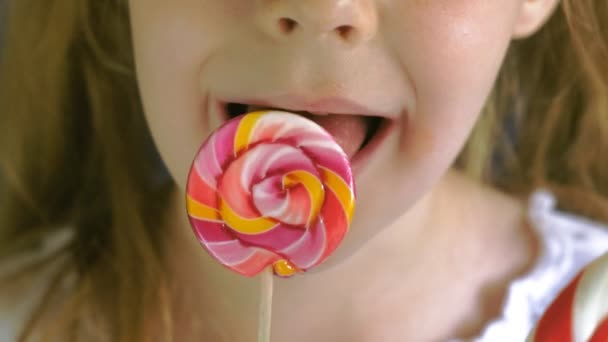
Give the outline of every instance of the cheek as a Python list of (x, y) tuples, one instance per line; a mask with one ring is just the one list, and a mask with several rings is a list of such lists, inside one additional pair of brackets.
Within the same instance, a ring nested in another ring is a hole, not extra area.
[(438, 1), (397, 1), (402, 5), (388, 12), (393, 17), (388, 17), (385, 28), (392, 45), (396, 48), (403, 65), (416, 91), (416, 112), (424, 111), (426, 115), (438, 115), (451, 106), (451, 111), (458, 112), (458, 108), (475, 109), (490, 90), (510, 41), (518, 1), (495, 0), (497, 1), (454, 0)]
[(130, 0), (130, 14), (136, 51), (142, 57), (138, 60), (149, 65), (154, 69), (152, 73), (162, 73), (164, 69), (170, 71), (175, 68), (199, 66), (210, 53), (232, 38), (240, 35), (238, 29), (245, 18), (249, 18), (253, 5), (252, 1), (187, 0), (168, 1), (158, 0)]
[[(220, 44), (223, 37), (219, 33), (223, 28), (218, 21), (222, 13), (236, 10), (224, 7), (225, 1), (204, 1), (182, 0), (178, 2), (133, 0), (130, 4), (130, 10), (137, 77), (146, 118), (157, 147), (163, 159), (173, 176), (178, 182), (185, 179), (192, 159), (203, 137), (207, 135), (210, 126), (209, 119), (203, 115), (205, 102), (201, 95), (203, 87), (200, 71), (211, 52)], [(209, 18), (209, 13), (216, 13), (213, 17)]]
[(402, 150), (407, 152), (409, 158), (416, 160), (428, 159), (445, 160), (452, 158), (463, 144), (477, 118), (494, 83), (511, 39), (511, 31), (517, 7), (517, 1), (438, 0), (434, 1), (402, 1), (402, 6), (386, 13), (400, 13), (387, 18), (384, 28), (389, 41), (396, 49), (404, 69), (415, 93), (410, 120), (412, 124), (402, 139)]

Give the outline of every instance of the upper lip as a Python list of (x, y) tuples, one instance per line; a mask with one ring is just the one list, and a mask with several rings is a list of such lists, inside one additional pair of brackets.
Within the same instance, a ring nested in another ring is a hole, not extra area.
[(324, 97), (308, 98), (301, 96), (289, 94), (266, 99), (254, 98), (226, 101), (228, 102), (244, 104), (277, 109), (281, 109), (289, 111), (328, 114), (359, 115), (387, 117), (391, 116), (391, 113), (386, 113), (381, 110), (375, 109), (371, 106), (362, 104), (350, 99), (342, 97)]

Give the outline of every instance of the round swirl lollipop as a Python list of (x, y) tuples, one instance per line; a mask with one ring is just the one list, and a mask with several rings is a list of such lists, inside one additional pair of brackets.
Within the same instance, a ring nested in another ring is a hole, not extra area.
[(355, 198), (353, 177), (347, 156), (328, 132), (314, 122), (296, 114), (277, 111), (258, 111), (230, 120), (216, 131), (204, 142), (195, 158), (189, 174), (187, 188), (187, 210), (193, 230), (204, 247), (217, 261), (234, 271), (247, 276), (256, 275), (271, 265), (275, 274), (284, 277), (309, 270), (323, 261), (336, 249), (347, 231), (353, 215)]
[(527, 340), (529, 342), (608, 342), (608, 254), (597, 259), (580, 272), (560, 294), (543, 315)]

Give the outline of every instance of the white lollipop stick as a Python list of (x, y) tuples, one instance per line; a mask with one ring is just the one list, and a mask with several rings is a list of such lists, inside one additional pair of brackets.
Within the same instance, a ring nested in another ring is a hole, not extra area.
[(267, 269), (261, 273), (260, 286), (259, 318), (258, 335), (257, 342), (270, 342), (272, 308), (273, 286), (273, 269), (267, 266)]

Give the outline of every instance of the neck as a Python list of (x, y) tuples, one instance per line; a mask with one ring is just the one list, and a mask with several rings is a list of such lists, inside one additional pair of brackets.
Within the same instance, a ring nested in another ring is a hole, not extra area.
[[(307, 336), (312, 339), (311, 330), (329, 340), (340, 330), (333, 340), (350, 340), (343, 329), (335, 329), (336, 326), (361, 327), (363, 331), (351, 332), (358, 335), (370, 334), (369, 320), (392, 311), (395, 305), (402, 307), (403, 303), (390, 303), (396, 298), (404, 299), (404, 293), (416, 294), (445, 292), (444, 281), (450, 281), (449, 276), (445, 279), (437, 277), (448, 265), (459, 272), (476, 271), (457, 268), (462, 264), (471, 265), (471, 260), (478, 260), (482, 254), (480, 241), (490, 237), (487, 227), (482, 231), (476, 228), (482, 225), (455, 225), (453, 220), (463, 208), (454, 208), (454, 204), (463, 199), (462, 179), (449, 172), (433, 190), (391, 226), (386, 228), (350, 258), (326, 270), (321, 267), (315, 271), (288, 279), (275, 278), (273, 312), (273, 335), (280, 340), (294, 340), (290, 336)], [(256, 328), (257, 299), (259, 294), (259, 279), (242, 277), (221, 266), (204, 251), (192, 232), (186, 213), (183, 193), (177, 190), (174, 194), (170, 228), (173, 233), (170, 264), (176, 273), (173, 277), (180, 286), (178, 302), (187, 317), (209, 325), (202, 329), (208, 332), (217, 327), (214, 337), (222, 336), (228, 341), (255, 340)], [(239, 336), (231, 335), (224, 327), (239, 327), (227, 330), (239, 331)], [(406, 299), (414, 306), (422, 297)], [(421, 310), (409, 308), (409, 314), (420, 315)], [(199, 307), (201, 312), (196, 315), (189, 313)], [(377, 329), (384, 329), (380, 323)]]

